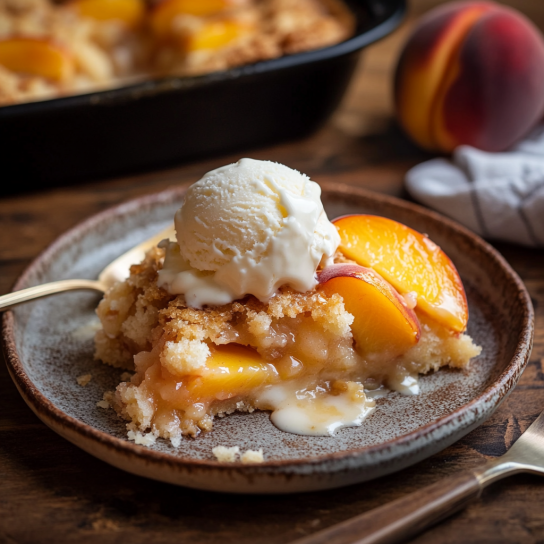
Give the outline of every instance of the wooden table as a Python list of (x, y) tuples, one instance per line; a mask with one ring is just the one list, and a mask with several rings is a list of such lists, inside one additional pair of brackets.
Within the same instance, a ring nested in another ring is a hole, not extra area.
[[(544, 252), (500, 244), (498, 248), (522, 277), (532, 296), (537, 315), (535, 345), (530, 363), (515, 391), (487, 423), (438, 455), (399, 473), (371, 482), (337, 490), (293, 496), (229, 496), (195, 491), (135, 477), (100, 462), (56, 435), (38, 420), (20, 398), (3, 364), (0, 368), (0, 543), (168, 543), (223, 544), (227, 542), (254, 544), (283, 544), (392, 500), (459, 470), (503, 453), (544, 408)], [(410, 22), (393, 36), (368, 50), (365, 60), (340, 110), (323, 130), (306, 140), (186, 165), (173, 170), (10, 197), (0, 201), (0, 292), (7, 293), (17, 276), (38, 253), (64, 231), (86, 217), (116, 203), (182, 183), (196, 181), (204, 172), (248, 154), (255, 158), (276, 160), (307, 173), (316, 180), (344, 182), (403, 197), (402, 180), (406, 169), (428, 157), (400, 134), (391, 115), (390, 84), (392, 66)], [(544, 542), (544, 480), (530, 476), (517, 476), (497, 484), (485, 492), (481, 500), (413, 541), (419, 543), (531, 543)], [(536, 21), (544, 24), (544, 5), (533, 0), (513, 1)], [(421, 0), (413, 2), (413, 14), (424, 10), (437, 1)]]

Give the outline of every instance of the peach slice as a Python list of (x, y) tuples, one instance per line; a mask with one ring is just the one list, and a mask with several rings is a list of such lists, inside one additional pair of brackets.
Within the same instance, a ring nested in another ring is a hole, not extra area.
[(183, 48), (187, 51), (193, 51), (207, 49), (218, 49), (226, 45), (237, 38), (249, 33), (251, 26), (232, 20), (218, 20), (216, 21), (208, 21), (195, 33), (182, 39), (181, 41)]
[(454, 265), (442, 250), (426, 236), (398, 222), (382, 217), (367, 215), (352, 215), (339, 218), (333, 221), (338, 230), (341, 240), (339, 250), (348, 258), (363, 266), (371, 267), (402, 294), (416, 292), (418, 307), (441, 324), (454, 331), (461, 332), (465, 330), (468, 319), (468, 306), (462, 282)]
[(178, 15), (190, 15), (204, 17), (212, 15), (240, 3), (241, 0), (164, 0), (153, 9), (151, 16), (151, 26), (156, 35), (163, 37), (168, 37), (172, 32), (172, 28), (174, 20)]
[(206, 369), (203, 369), (202, 376), (190, 378), (187, 383), (187, 389), (192, 397), (200, 399), (213, 398), (224, 400), (246, 392), (262, 385), (272, 383), (277, 376), (277, 372), (273, 364), (265, 363), (256, 350), (239, 344), (228, 344), (220, 346), (211, 346), (212, 353), (206, 362)]
[(346, 264), (335, 264), (324, 269), (318, 276), (319, 288), (329, 295), (337, 293), (343, 297), (345, 307), (354, 317), (352, 328), (356, 349), (361, 355), (386, 354), (391, 357), (399, 356), (418, 342), (420, 335), (419, 322), (414, 312), (408, 308), (406, 302), (389, 283), (372, 270), (358, 265)]
[(80, 15), (101, 21), (114, 20), (120, 21), (132, 28), (138, 26), (143, 20), (145, 13), (145, 7), (142, 0), (75, 0), (72, 4)]
[(17, 37), (0, 40), (0, 65), (14, 72), (44, 77), (54, 81), (64, 81), (70, 78), (74, 71), (74, 61), (72, 56), (66, 49), (50, 40), (46, 39)]

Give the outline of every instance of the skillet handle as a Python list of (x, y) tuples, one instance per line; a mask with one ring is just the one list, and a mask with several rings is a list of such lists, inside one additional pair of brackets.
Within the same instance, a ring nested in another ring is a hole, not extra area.
[(461, 472), (392, 502), (307, 537), (298, 540), (291, 544), (391, 544), (404, 541), (466, 506), (471, 501), (479, 497), (482, 487), (478, 478), (471, 472)]

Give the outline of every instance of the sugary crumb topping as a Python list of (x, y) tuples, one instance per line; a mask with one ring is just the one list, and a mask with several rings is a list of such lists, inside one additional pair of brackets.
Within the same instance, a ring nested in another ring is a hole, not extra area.
[(219, 462), (227, 462), (231, 463), (236, 461), (240, 451), (238, 446), (230, 447), (220, 446), (212, 448), (212, 452)]
[(212, 452), (218, 461), (231, 463), (237, 461), (239, 456), (242, 463), (245, 464), (249, 464), (262, 463), (264, 460), (262, 448), (258, 450), (246, 450), (240, 457), (240, 448), (237, 446), (232, 447), (219, 446), (212, 448)]
[(190, 340), (182, 336), (178, 342), (167, 341), (160, 357), (161, 363), (173, 374), (188, 374), (204, 366), (206, 361), (210, 355), (210, 350), (208, 346), (199, 340)]
[(241, 458), (241, 462), (244, 464), (262, 463), (264, 460), (263, 453), (263, 449), (255, 450), (248, 450), (242, 454)]
[(114, 392), (112, 391), (108, 391), (103, 394), (103, 396), (102, 400), (98, 401), (96, 404), (97, 407), (104, 409), (108, 409), (112, 407), (112, 403)]
[(129, 430), (127, 434), (128, 439), (134, 441), (138, 445), (150, 446), (155, 443), (157, 437), (154, 433), (150, 432), (144, 434), (138, 431)]
[(92, 375), (90, 374), (84, 374), (86, 375), (82, 375), (76, 378), (77, 382), (80, 386), (85, 387), (92, 379)]

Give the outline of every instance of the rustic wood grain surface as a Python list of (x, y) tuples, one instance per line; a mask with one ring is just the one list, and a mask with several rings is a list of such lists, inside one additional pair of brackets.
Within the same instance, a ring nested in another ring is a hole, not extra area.
[[(443, 452), (411, 468), (375, 481), (337, 490), (293, 496), (230, 496), (189, 490), (132, 476), (98, 461), (53, 433), (35, 417), (19, 396), (3, 364), (0, 368), (0, 543), (174, 543), (221, 544), (228, 543), (283, 544), (395, 499), (455, 472), (505, 452), (544, 408), (544, 252), (500, 244), (496, 245), (526, 283), (536, 310), (536, 331), (533, 355), (519, 385), (491, 420)], [(349, 183), (405, 198), (401, 183), (407, 168), (429, 157), (409, 143), (396, 127), (392, 114), (390, 91), (391, 72), (397, 53), (415, 16), (435, 4), (436, 0), (413, 0), (410, 18), (396, 34), (369, 49), (344, 103), (326, 127), (307, 140), (210, 159), (162, 172), (19, 195), (0, 199), (0, 293), (7, 292), (25, 266), (58, 235), (89, 215), (127, 199), (198, 179), (202, 173), (248, 154), (255, 158), (276, 160), (310, 174), (314, 179)], [(544, 479), (519, 475), (491, 487), (477, 503), (413, 540), (417, 543), (544, 543)], [(534, 0), (511, 1), (542, 27), (544, 23), (544, 4)]]

